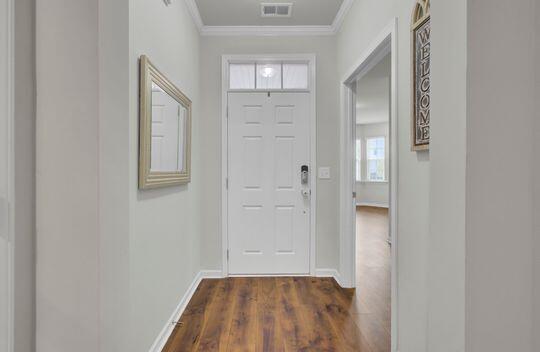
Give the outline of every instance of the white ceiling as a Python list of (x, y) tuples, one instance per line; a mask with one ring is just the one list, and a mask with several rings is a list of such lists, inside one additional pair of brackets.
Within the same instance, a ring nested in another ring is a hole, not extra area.
[(391, 56), (389, 53), (385, 58), (374, 67), (364, 76), (357, 81), (357, 114), (356, 118), (357, 124), (368, 124), (389, 122), (390, 94), (391, 60)]
[[(337, 15), (344, 0), (195, 0), (202, 22), (204, 26), (328, 26), (332, 25)], [(260, 16), (261, 10), (261, 3), (293, 3), (292, 16), (283, 18), (263, 18)]]

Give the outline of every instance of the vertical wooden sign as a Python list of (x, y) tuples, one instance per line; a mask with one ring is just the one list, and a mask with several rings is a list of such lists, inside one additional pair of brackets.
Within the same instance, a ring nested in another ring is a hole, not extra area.
[(431, 32), (430, 15), (430, 4), (429, 0), (417, 0), (413, 14), (412, 21), (412, 105), (411, 147), (413, 151), (428, 150), (430, 141), (430, 55), (430, 36)]

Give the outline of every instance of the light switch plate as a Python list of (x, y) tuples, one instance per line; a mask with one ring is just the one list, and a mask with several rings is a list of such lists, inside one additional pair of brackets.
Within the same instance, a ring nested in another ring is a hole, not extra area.
[(320, 167), (318, 170), (318, 175), (319, 179), (329, 179), (331, 178), (330, 167)]

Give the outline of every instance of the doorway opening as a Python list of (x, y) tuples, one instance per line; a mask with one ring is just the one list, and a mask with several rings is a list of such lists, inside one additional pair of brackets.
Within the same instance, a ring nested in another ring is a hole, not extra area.
[(388, 149), (389, 143), (390, 93), (391, 63), (391, 56), (389, 52), (385, 57), (365, 74), (356, 81), (356, 99), (355, 152), (356, 229), (356, 288), (358, 300), (368, 308), (368, 312), (360, 322), (360, 329), (370, 327), (379, 331), (378, 350), (390, 352), (391, 312), (391, 240), (389, 234), (389, 176), (390, 154)]
[(377, 37), (344, 78), (342, 82), (343, 112), (342, 118), (341, 199), (341, 259), (340, 268), (343, 285), (356, 288), (356, 300), (367, 309), (365, 317), (359, 324), (359, 328), (378, 332), (381, 351), (397, 351), (397, 219), (397, 149), (397, 58), (397, 21), (395, 18)]

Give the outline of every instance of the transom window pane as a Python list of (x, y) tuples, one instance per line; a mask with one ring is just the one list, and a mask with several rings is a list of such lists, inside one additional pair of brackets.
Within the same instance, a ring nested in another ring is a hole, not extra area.
[(283, 63), (283, 89), (308, 89), (308, 65), (304, 63), (297, 64), (286, 63), (288, 64)]
[(230, 89), (255, 89), (255, 64), (230, 64), (229, 68), (230, 82)]
[(256, 89), (282, 89), (281, 64), (257, 64), (257, 72)]
[(304, 90), (309, 89), (309, 63), (283, 63), (279, 62), (269, 63), (253, 63), (233, 63), (229, 64), (229, 88), (233, 90), (295, 90), (293, 89)]
[(376, 138), (368, 138), (366, 141), (367, 167), (367, 181), (385, 181), (385, 137), (378, 137)]

